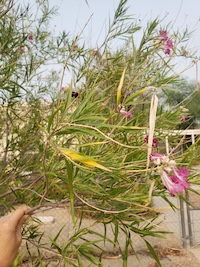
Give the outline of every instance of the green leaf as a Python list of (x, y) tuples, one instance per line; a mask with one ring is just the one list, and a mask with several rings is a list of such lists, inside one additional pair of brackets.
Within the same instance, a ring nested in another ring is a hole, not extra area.
[(75, 222), (74, 204), (74, 199), (73, 182), (73, 166), (70, 162), (66, 161), (67, 173), (67, 178), (69, 191), (70, 203), (70, 209), (72, 217), (72, 221)]
[(56, 115), (61, 109), (61, 107), (59, 107), (56, 111), (51, 114), (48, 121), (47, 130), (49, 134), (51, 127), (53, 123), (53, 121)]
[(85, 97), (84, 98), (72, 114), (71, 117), (72, 121), (78, 118), (83, 111), (85, 107), (86, 107), (88, 103), (92, 103), (90, 101), (91, 97), (97, 93), (96, 90), (91, 90), (88, 94), (88, 92), (85, 93)]
[(158, 265), (158, 266), (162, 267), (158, 257), (155, 251), (151, 245), (148, 241), (144, 239), (145, 242), (151, 254), (156, 261)]
[(129, 105), (134, 103), (132, 103), (133, 99), (135, 99), (136, 98), (145, 92), (150, 88), (148, 87), (146, 87), (142, 89), (137, 91), (136, 92), (132, 94), (126, 99), (124, 104)]
[(86, 155), (84, 155), (70, 149), (64, 148), (59, 148), (59, 151), (65, 156), (70, 157), (73, 161), (77, 161), (87, 165), (93, 168), (95, 167), (103, 170), (108, 171), (110, 171), (108, 172), (112, 171), (102, 165), (96, 162), (93, 158)]
[(121, 100), (121, 92), (124, 81), (125, 74), (126, 70), (126, 68), (124, 68), (122, 75), (120, 79), (120, 81), (119, 85), (117, 89), (117, 106), (120, 104)]

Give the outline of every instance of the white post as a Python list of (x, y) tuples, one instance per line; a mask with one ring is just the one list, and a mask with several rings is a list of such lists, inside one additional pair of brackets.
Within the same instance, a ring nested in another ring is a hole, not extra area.
[(195, 138), (194, 134), (191, 135), (192, 139), (192, 144), (196, 143), (195, 142)]
[(168, 136), (165, 137), (166, 149), (166, 155), (169, 155), (169, 147)]

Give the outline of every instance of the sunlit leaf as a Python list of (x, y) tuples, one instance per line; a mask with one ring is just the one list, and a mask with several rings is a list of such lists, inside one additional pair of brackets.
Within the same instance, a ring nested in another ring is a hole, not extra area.
[(122, 75), (120, 79), (120, 81), (119, 85), (117, 89), (117, 105), (119, 105), (121, 101), (121, 93), (124, 81), (125, 74), (126, 70), (126, 68), (124, 68)]
[(80, 162), (89, 166), (93, 168), (95, 168), (95, 167), (106, 171), (110, 171), (109, 169), (100, 164), (93, 160), (93, 158), (85, 155), (83, 155), (79, 153), (69, 149), (65, 148), (59, 148), (60, 152), (64, 155), (71, 158), (72, 160)]
[(137, 91), (134, 93), (133, 93), (126, 99), (125, 104), (127, 105), (128, 104), (132, 104), (133, 102), (132, 101), (139, 96), (145, 92), (150, 88), (146, 87), (142, 89)]

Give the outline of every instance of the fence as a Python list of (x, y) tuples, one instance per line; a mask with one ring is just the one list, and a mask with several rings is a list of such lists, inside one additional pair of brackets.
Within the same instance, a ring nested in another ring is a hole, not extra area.
[(200, 136), (200, 129), (189, 129), (185, 130), (178, 130), (164, 131), (163, 129), (162, 134), (165, 135), (165, 140), (166, 154), (169, 155), (170, 151), (169, 136), (176, 135), (184, 136), (184, 137), (188, 136), (191, 142), (191, 144), (194, 144), (195, 142), (195, 138), (196, 136)]

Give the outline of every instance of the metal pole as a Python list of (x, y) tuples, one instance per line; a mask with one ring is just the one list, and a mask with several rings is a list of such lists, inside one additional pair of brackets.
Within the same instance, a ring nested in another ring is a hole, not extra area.
[(180, 198), (179, 197), (180, 201), (180, 211), (181, 223), (182, 239), (182, 244), (184, 249), (188, 248), (187, 247), (187, 241), (186, 232), (185, 223), (184, 208), (184, 204), (182, 199)]
[[(193, 240), (192, 225), (190, 213), (190, 208), (188, 203), (186, 203), (187, 213), (188, 229), (189, 236), (189, 240), (190, 246), (193, 246)], [(186, 194), (186, 200), (189, 200), (188, 193), (187, 191)]]

